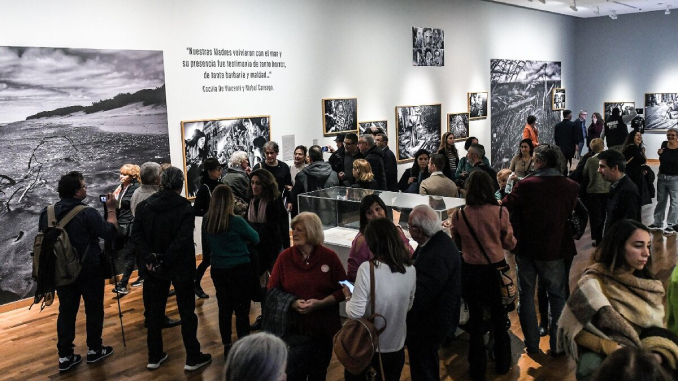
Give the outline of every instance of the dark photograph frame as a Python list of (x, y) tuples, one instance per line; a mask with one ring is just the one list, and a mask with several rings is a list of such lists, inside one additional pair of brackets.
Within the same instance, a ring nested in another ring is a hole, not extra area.
[(472, 120), (485, 119), (488, 115), (488, 92), (468, 92), (467, 95), (468, 105), (469, 119)]
[(247, 153), (251, 167), (264, 161), (263, 146), (271, 138), (271, 117), (267, 115), (259, 116), (237, 117), (217, 119), (182, 121), (182, 140), (186, 197), (190, 200), (194, 199), (200, 184), (200, 179), (204, 161), (211, 156), (217, 158), (222, 165), (226, 165), (232, 154), (237, 151), (243, 151)]
[(440, 67), (444, 66), (444, 29), (425, 27), (416, 27), (412, 26), (412, 36), (413, 62), (413, 66), (429, 66)]
[(323, 135), (328, 136), (336, 135), (342, 133), (358, 133), (357, 112), (357, 98), (323, 98), (322, 103)]
[(376, 121), (369, 121), (359, 122), (359, 132), (358, 134), (359, 136), (365, 133), (365, 131), (369, 128), (375, 127), (385, 134), (388, 135), (388, 121), (386, 120), (380, 120)]
[(555, 88), (552, 93), (552, 110), (556, 111), (565, 110), (566, 108), (566, 89), (564, 88)]
[(470, 136), (469, 128), (470, 122), (470, 117), (468, 112), (462, 112), (458, 113), (447, 113), (447, 131), (452, 133), (455, 138), (455, 142), (464, 141)]
[(442, 104), (430, 104), (428, 105), (406, 106), (395, 106), (396, 120), (396, 135), (397, 147), (396, 158), (399, 163), (405, 163), (413, 161), (416, 153), (420, 149), (425, 149), (434, 154), (439, 149), (441, 136)]

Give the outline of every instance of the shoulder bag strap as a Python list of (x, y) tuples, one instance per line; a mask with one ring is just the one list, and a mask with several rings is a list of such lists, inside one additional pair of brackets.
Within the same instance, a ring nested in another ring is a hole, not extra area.
[[(376, 316), (375, 307), (375, 301), (376, 297), (375, 292), (375, 287), (374, 262), (370, 260), (370, 292), (371, 297), (370, 299), (372, 316)], [(377, 351), (379, 359), (381, 377), (383, 381), (385, 381), (385, 376), (382, 358), (380, 348), (380, 344), (379, 337), (381, 333), (385, 329), (385, 325), (382, 330), (378, 330), (376, 339), (377, 343)]]
[(50, 204), (47, 208), (48, 223), (48, 227), (53, 227), (57, 226), (57, 221), (55, 213), (55, 206)]
[(469, 222), (464, 211), (464, 208), (462, 208), (461, 211), (462, 216), (468, 228), (470, 233), (475, 240), (481, 251), (487, 260), (489, 264), (493, 264), (492, 263), (484, 248), (478, 238), (475, 232), (469, 223)]
[(84, 205), (79, 205), (75, 207), (64, 217), (64, 218), (59, 221), (58, 225), (56, 225), (57, 227), (62, 229), (81, 211), (88, 207)]

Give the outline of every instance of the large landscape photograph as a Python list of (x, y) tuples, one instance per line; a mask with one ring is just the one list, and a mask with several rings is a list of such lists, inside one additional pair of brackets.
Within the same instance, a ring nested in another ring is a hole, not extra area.
[(561, 62), (556, 62), (498, 59), (492, 59), (490, 75), (491, 83), (491, 162), (495, 169), (508, 167), (511, 157), (517, 153), (523, 130), (529, 115), (536, 116), (540, 143), (553, 143), (553, 126), (560, 121), (560, 111), (552, 110), (552, 90), (561, 87)]
[(119, 182), (119, 168), (126, 163), (141, 164), (147, 161), (169, 162), (169, 149), (163, 53), (158, 51), (107, 50), (26, 47), (0, 47), (0, 139), (3, 143), (3, 151), (0, 155), (0, 245), (0, 305), (33, 296), (34, 284), (31, 278), (31, 255), (33, 239), (36, 235), (39, 215), (43, 208), (58, 201), (57, 184), (61, 175), (74, 170), (82, 172), (88, 185), (87, 204), (102, 210), (97, 195), (113, 191)]

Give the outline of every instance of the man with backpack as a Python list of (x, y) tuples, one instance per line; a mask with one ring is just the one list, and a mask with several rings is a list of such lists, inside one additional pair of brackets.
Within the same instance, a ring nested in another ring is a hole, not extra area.
[[(68, 240), (76, 257), (80, 260), (81, 267), (77, 276), (72, 281), (55, 280), (56, 292), (59, 298), (59, 313), (57, 321), (57, 345), (59, 357), (58, 371), (67, 371), (82, 361), (81, 355), (74, 353), (75, 324), (81, 298), (85, 300), (86, 325), (88, 350), (87, 355), (87, 363), (94, 363), (112, 354), (114, 348), (102, 345), (102, 336), (104, 313), (104, 273), (102, 267), (102, 254), (98, 239), (113, 240), (117, 235), (117, 221), (115, 211), (115, 198), (108, 194), (106, 204), (107, 208), (106, 221), (94, 208), (88, 207), (82, 202), (87, 196), (87, 186), (81, 173), (74, 171), (60, 177), (57, 189), (60, 199), (53, 207), (55, 220), (60, 221), (76, 208), (80, 209), (65, 226), (64, 230)], [(40, 212), (39, 230), (48, 236), (49, 220), (48, 211), (51, 207)], [(59, 254), (53, 267), (59, 267)], [(43, 246), (49, 245), (44, 241)], [(50, 248), (43, 247), (43, 251)]]

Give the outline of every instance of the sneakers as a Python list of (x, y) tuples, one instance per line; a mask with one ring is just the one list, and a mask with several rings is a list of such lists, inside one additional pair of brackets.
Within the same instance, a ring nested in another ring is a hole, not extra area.
[(98, 350), (89, 350), (87, 354), (87, 363), (93, 363), (98, 361), (106, 357), (110, 356), (113, 352), (113, 348), (110, 346), (103, 346)]
[(664, 234), (667, 235), (671, 235), (676, 233), (676, 232), (673, 227), (669, 226), (667, 226), (663, 231)]
[(651, 230), (662, 230), (661, 226), (659, 226), (653, 223), (654, 224), (652, 224), (647, 227)]
[(127, 295), (129, 292), (127, 288), (125, 286), (117, 285), (112, 291), (112, 292), (122, 296), (123, 295)]
[(187, 360), (184, 370), (189, 371), (194, 371), (208, 364), (212, 361), (211, 356), (210, 354), (200, 353), (196, 358), (191, 360)]
[(199, 298), (204, 299), (209, 298), (209, 295), (204, 292), (202, 288), (198, 285), (197, 284), (194, 288), (194, 292), (197, 298)]
[(137, 278), (134, 282), (131, 283), (131, 287), (139, 287), (143, 285), (145, 279), (141, 277)]
[(159, 358), (153, 359), (149, 358), (149, 361), (147, 365), (147, 369), (151, 370), (155, 370), (159, 368), (162, 363), (168, 358), (168, 354), (164, 352), (163, 352)]
[(77, 354), (73, 354), (67, 357), (59, 358), (59, 364), (58, 368), (60, 372), (63, 372), (68, 370), (80, 363), (82, 359), (81, 355)]

